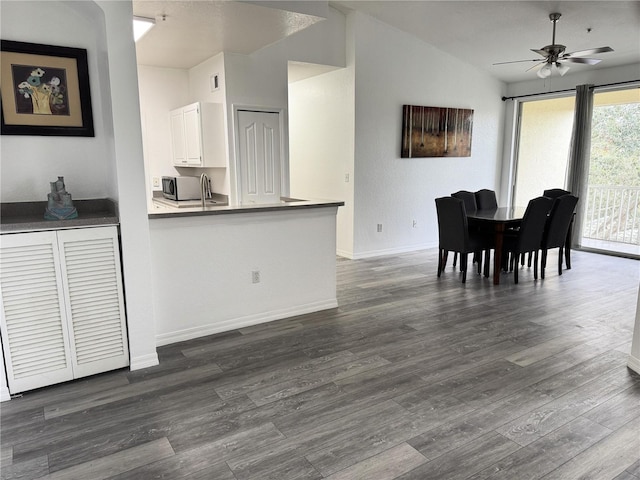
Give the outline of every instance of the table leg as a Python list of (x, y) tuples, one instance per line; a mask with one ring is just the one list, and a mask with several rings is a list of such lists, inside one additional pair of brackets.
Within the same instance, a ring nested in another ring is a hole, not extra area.
[(501, 261), (503, 240), (505, 227), (505, 223), (495, 223), (495, 243), (494, 260), (493, 285), (499, 285), (500, 281), (501, 267), (502, 259)]

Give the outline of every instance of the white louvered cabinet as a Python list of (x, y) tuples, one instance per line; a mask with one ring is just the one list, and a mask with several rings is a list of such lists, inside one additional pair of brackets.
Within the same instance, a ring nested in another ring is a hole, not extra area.
[(117, 227), (103, 227), (0, 235), (0, 300), (2, 304), (2, 316), (0, 326), (9, 389), (11, 394), (127, 366), (129, 359)]

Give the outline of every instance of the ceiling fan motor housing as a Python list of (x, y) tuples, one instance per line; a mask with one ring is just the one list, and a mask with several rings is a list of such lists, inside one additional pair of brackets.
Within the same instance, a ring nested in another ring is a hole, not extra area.
[(548, 62), (556, 62), (560, 55), (561, 55), (565, 52), (566, 46), (558, 44), (551, 44), (553, 45), (548, 45), (542, 48), (542, 50), (548, 53)]

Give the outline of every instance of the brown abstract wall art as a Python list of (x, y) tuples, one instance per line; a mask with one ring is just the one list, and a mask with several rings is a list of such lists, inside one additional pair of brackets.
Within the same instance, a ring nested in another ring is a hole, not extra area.
[(471, 157), (471, 150), (473, 119), (473, 109), (467, 109), (431, 107), (422, 106), (403, 105), (402, 136), (401, 158), (424, 157)]

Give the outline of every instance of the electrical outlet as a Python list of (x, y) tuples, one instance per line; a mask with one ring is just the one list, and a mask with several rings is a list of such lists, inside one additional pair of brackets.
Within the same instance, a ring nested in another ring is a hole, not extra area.
[(377, 224), (377, 232), (382, 232), (382, 224), (380, 223), (381, 224)]
[(153, 188), (160, 188), (160, 177), (155, 176), (153, 177), (152, 178), (152, 182)]
[(252, 282), (253, 284), (260, 283), (260, 272), (259, 270), (255, 270), (253, 271), (252, 272)]

